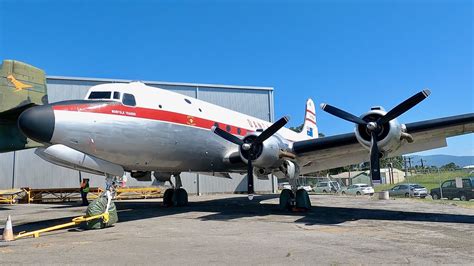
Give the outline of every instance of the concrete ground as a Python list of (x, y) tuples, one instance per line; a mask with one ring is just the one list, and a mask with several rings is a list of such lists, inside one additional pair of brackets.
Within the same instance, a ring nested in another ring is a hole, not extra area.
[[(363, 197), (352, 197), (321, 195), (311, 195), (313, 207), (310, 213), (291, 213), (278, 211), (278, 195), (258, 196), (250, 203), (244, 195), (215, 195), (211, 196), (190, 196), (190, 206), (182, 208), (165, 208), (161, 206), (161, 200), (125, 201), (116, 202), (119, 212), (120, 222), (113, 227), (101, 230), (85, 231), (75, 228), (48, 233), (36, 239), (23, 239), (12, 242), (0, 242), (0, 264), (32, 263), (37, 264), (91, 263), (110, 264), (334, 264), (386, 263), (409, 264), (458, 263), (469, 264), (474, 263), (474, 210), (448, 204), (443, 205), (407, 199), (380, 201)], [(4, 222), (8, 214), (12, 215), (15, 233), (26, 230), (32, 230), (69, 221), (73, 217), (83, 215), (85, 208), (73, 204), (16, 205), (0, 205), (0, 221)]]

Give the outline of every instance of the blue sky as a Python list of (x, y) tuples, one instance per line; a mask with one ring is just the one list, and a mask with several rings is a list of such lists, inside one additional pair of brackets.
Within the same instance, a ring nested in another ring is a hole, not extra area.
[[(269, 86), (275, 87), (275, 111), (277, 116), (291, 115), (290, 126), (302, 123), (305, 99), (311, 96), (317, 104), (325, 101), (355, 114), (362, 114), (374, 105), (383, 105), (387, 110), (423, 88), (430, 88), (433, 94), (418, 106), (399, 118), (402, 123), (464, 113), (474, 112), (473, 65), (473, 1), (386, 1), (150, 1), (36, 1), (0, 0), (0, 59), (17, 59), (45, 69), (49, 75), (78, 76), (131, 79)], [(430, 154), (474, 155), (474, 135), (451, 138), (448, 148), (423, 153)], [(318, 110), (317, 117), (320, 131), (328, 135), (348, 132), (354, 130), (351, 124)]]

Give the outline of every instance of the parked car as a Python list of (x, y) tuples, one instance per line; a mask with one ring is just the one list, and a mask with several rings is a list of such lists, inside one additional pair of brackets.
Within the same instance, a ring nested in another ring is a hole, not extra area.
[(341, 193), (344, 195), (371, 195), (371, 197), (374, 193), (374, 188), (366, 184), (354, 184), (342, 189)]
[(314, 192), (319, 193), (328, 193), (333, 192), (333, 193), (337, 192), (340, 188), (340, 186), (338, 182), (334, 181), (319, 181), (314, 188)]
[(463, 201), (467, 201), (474, 198), (474, 177), (468, 177), (462, 179), (462, 188), (456, 188), (456, 180), (448, 180), (442, 183), (440, 188), (436, 188), (432, 189), (430, 193), (433, 199), (436, 200), (442, 198), (448, 198), (450, 201), (454, 198), (458, 198)]
[(388, 190), (390, 196), (395, 196), (416, 197), (425, 198), (428, 194), (428, 192), (426, 188), (418, 184), (399, 184)]

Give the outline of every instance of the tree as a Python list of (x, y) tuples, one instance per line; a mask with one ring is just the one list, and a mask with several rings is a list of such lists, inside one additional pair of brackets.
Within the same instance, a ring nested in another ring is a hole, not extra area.
[(449, 163), (440, 167), (441, 170), (453, 170), (460, 169), (460, 167), (453, 162)]

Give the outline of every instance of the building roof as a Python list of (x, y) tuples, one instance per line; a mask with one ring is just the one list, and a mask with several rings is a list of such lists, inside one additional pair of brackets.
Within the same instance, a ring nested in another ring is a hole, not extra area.
[[(174, 82), (152, 81), (140, 81), (148, 85), (162, 85), (177, 86), (181, 86), (213, 88), (238, 89), (249, 90), (257, 90), (272, 91), (275, 89), (272, 87), (248, 86), (232, 85), (213, 84), (199, 83), (192, 83)], [(84, 81), (95, 82), (116, 83), (128, 83), (137, 80), (115, 79), (100, 78), (78, 77), (56, 76), (47, 76), (46, 78), (49, 80), (71, 80)]]

